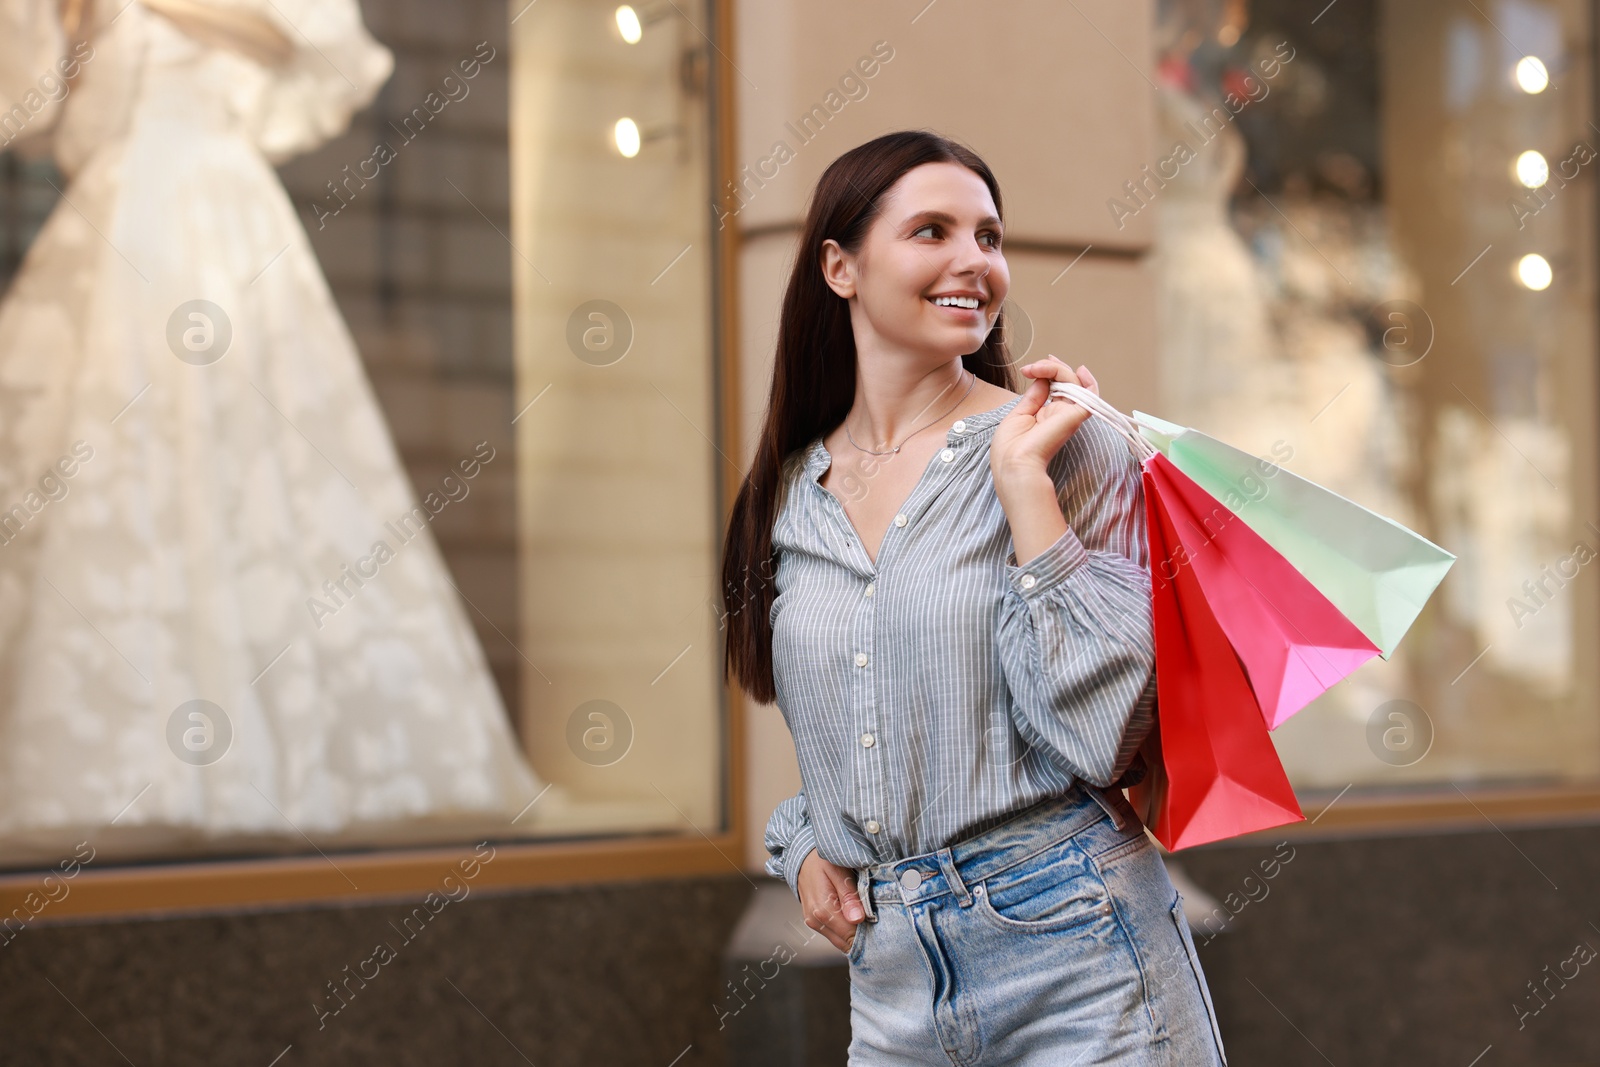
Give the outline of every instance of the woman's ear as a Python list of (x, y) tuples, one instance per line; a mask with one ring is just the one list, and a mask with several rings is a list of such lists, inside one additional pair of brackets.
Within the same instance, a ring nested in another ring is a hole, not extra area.
[(854, 258), (846, 254), (835, 239), (829, 238), (822, 243), (820, 270), (827, 285), (841, 298), (847, 300), (855, 296)]

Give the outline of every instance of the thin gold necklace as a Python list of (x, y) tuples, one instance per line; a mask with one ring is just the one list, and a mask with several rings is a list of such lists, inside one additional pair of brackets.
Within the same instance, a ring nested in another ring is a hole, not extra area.
[(850, 442), (857, 450), (874, 455), (884, 455), (897, 454), (910, 437), (935, 424), (940, 421), (963, 402), (972, 390), (976, 382), (976, 374), (969, 371), (971, 375), (971, 380), (965, 393), (950, 408), (930, 422), (906, 435), (900, 444), (889, 450), (882, 452), (863, 448), (855, 442), (849, 430), (847, 420), (845, 424), (846, 434)]

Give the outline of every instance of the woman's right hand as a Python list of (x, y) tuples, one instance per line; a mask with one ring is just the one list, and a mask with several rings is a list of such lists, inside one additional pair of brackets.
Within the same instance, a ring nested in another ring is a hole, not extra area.
[(797, 887), (805, 923), (809, 928), (821, 932), (841, 951), (848, 953), (856, 932), (856, 924), (864, 918), (865, 912), (857, 892), (856, 870), (828, 862), (814, 848), (804, 859), (797, 878)]

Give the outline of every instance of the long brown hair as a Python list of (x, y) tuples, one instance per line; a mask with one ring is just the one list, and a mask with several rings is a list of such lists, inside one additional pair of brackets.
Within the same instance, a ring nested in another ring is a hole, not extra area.
[[(848, 253), (857, 254), (886, 192), (909, 170), (927, 163), (949, 162), (965, 166), (985, 181), (999, 217), (1004, 218), (1000, 189), (988, 165), (967, 147), (924, 129), (884, 134), (841, 155), (822, 173), (810, 202), (796, 258), (784, 296), (766, 416), (752, 462), (732, 508), (725, 537), (722, 571), (722, 607), (727, 626), (724, 668), (756, 701), (775, 702), (770, 616), (777, 562), (772, 551), (773, 526), (780, 506), (786, 459), (841, 423), (853, 403), (856, 387), (857, 355), (847, 302), (826, 285), (821, 268), (823, 242), (831, 237)], [(962, 357), (963, 365), (982, 380), (1017, 391), (1017, 377), (1006, 350), (1002, 312), (980, 348)]]

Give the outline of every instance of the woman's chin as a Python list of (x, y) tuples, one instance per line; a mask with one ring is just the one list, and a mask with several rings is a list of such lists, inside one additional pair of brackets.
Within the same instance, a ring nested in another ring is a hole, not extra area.
[(909, 346), (924, 351), (936, 352), (947, 358), (955, 358), (974, 352), (981, 348), (989, 333), (989, 329), (956, 329), (944, 328), (920, 332)]

